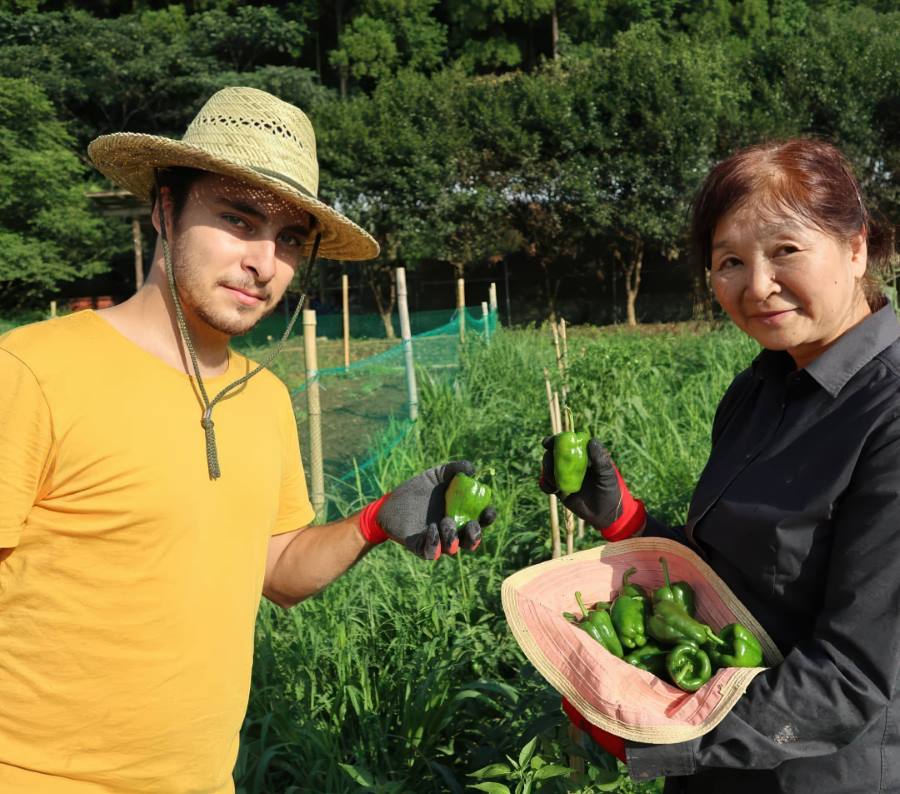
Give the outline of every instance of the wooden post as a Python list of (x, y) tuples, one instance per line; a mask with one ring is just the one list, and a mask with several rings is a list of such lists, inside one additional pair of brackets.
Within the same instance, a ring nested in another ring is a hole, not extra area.
[(417, 388), (413, 356), (412, 340), (408, 308), (407, 289), (405, 274), (405, 268), (399, 266), (396, 270), (397, 301), (400, 323), (401, 336), (404, 350), (409, 411), (410, 420), (416, 421), (418, 413)]
[(482, 317), (484, 324), (484, 330), (485, 338), (488, 342), (490, 339), (490, 318), (488, 304), (486, 301), (482, 301), (481, 304)]
[[(574, 514), (564, 506), (563, 508), (566, 531), (567, 547), (567, 554), (572, 554), (574, 551), (574, 542), (575, 520)], [(571, 430), (570, 424), (567, 417), (565, 421), (561, 415), (560, 402), (559, 393), (553, 392), (553, 409), (555, 416), (555, 433)]]
[(50, 317), (54, 319), (57, 315), (57, 300), (51, 300), (50, 305)]
[(318, 518), (325, 502), (324, 487), (323, 455), (321, 432), (321, 413), (317, 364), (316, 335), (316, 310), (303, 309), (302, 314), (306, 371), (310, 453), (311, 501)]
[[(561, 557), (561, 544), (558, 509), (558, 497), (554, 494), (549, 494), (549, 500), (551, 535), (552, 557), (554, 559)], [(551, 433), (556, 434), (556, 417), (553, 405), (553, 393), (551, 387), (547, 370), (544, 370), (546, 395), (547, 397), (551, 423)]]
[(134, 257), (134, 262), (136, 285), (136, 291), (142, 288), (144, 282), (143, 265), (143, 250), (142, 235), (139, 218), (133, 216), (132, 221), (132, 230)]
[[(568, 405), (567, 347), (566, 324), (564, 317), (559, 324), (559, 334), (561, 342), (560, 368), (561, 378), (561, 393), (562, 403), (564, 407)], [(574, 426), (570, 429), (574, 430)]]
[(344, 366), (345, 370), (349, 370), (350, 360), (350, 351), (349, 347), (350, 339), (349, 297), (349, 280), (347, 274), (342, 274), (341, 278), (342, 288), (343, 333), (343, 348)]
[(464, 343), (465, 337), (465, 282), (463, 278), (459, 278), (457, 281), (457, 309), (459, 321), (459, 329), (460, 341)]
[(489, 307), (492, 315), (496, 318), (495, 321), (499, 327), (499, 321), (498, 304), (496, 283), (491, 282), (489, 288)]

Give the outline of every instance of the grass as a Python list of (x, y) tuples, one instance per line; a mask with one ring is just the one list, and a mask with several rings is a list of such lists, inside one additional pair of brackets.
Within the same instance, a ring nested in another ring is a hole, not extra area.
[[(525, 329), (499, 334), (490, 345), (472, 344), (465, 351), (455, 378), (420, 376), (421, 421), (390, 453), (378, 458), (357, 491), (331, 493), (341, 510), (348, 512), (428, 466), (463, 456), (495, 471), (492, 482), (500, 515), (477, 552), (425, 565), (391, 543), (379, 548), (317, 597), (286, 612), (264, 603), (259, 614), (252, 694), (235, 775), (240, 792), (464, 792), (480, 780), (471, 774), (489, 765), (524, 758), (530, 741), (534, 760), (497, 782), (513, 791), (536, 764), (567, 764), (572, 756), (590, 754), (589, 777), (534, 780), (532, 791), (656, 791), (659, 783), (636, 786), (623, 777), (609, 757), (572, 744), (556, 694), (528, 663), (506, 628), (499, 597), (501, 581), (516, 570), (550, 556), (547, 499), (536, 486), (541, 457), (540, 438), (549, 432), (542, 369), (556, 370), (548, 332)], [(607, 443), (629, 483), (658, 517), (675, 523), (683, 518), (694, 483), (708, 452), (710, 427), (716, 404), (734, 374), (748, 364), (755, 352), (754, 344), (729, 328), (702, 326), (646, 332), (572, 333), (569, 338), (570, 400), (578, 422)], [(593, 545), (597, 538), (589, 534), (578, 547)]]

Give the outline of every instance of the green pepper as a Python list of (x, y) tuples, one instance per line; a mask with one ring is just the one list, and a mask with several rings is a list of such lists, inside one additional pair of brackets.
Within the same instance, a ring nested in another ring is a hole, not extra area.
[(665, 584), (654, 592), (653, 598), (654, 602), (661, 601), (671, 601), (682, 606), (692, 618), (696, 613), (695, 602), (695, 595), (693, 589), (687, 582), (681, 581), (671, 583), (667, 563), (665, 559), (660, 556), (659, 560), (664, 574)]
[(646, 642), (645, 623), (647, 610), (645, 600), (637, 596), (619, 594), (613, 602), (610, 611), (613, 624), (624, 647), (632, 649), (643, 646)]
[(709, 648), (709, 656), (715, 668), (728, 667), (757, 667), (762, 665), (763, 657), (761, 644), (754, 634), (746, 627), (739, 623), (733, 623), (726, 626), (718, 633), (718, 637), (726, 643), (724, 648)]
[(483, 510), (489, 506), (492, 494), (490, 487), (459, 471), (453, 478), (445, 492), (445, 514), (453, 519), (460, 530), (471, 520), (478, 521)]
[(624, 659), (627, 663), (651, 673), (663, 679), (667, 679), (666, 657), (670, 649), (648, 641), (645, 645), (627, 654)]
[(727, 643), (716, 635), (710, 627), (694, 619), (679, 605), (672, 601), (664, 601), (655, 602), (653, 615), (647, 620), (647, 630), (652, 637), (660, 642), (672, 644), (679, 644), (687, 642), (699, 646), (709, 643), (719, 646), (723, 646)]
[(623, 575), (622, 580), (622, 586), (618, 595), (625, 595), (640, 598), (645, 601), (645, 606), (648, 610), (651, 604), (651, 600), (646, 590), (639, 585), (629, 582), (629, 578), (638, 570), (634, 567), (630, 567)]
[(587, 446), (590, 439), (590, 433), (586, 432), (565, 431), (556, 435), (553, 446), (554, 475), (563, 499), (580, 490), (588, 465), (588, 459)]
[(684, 691), (693, 692), (697, 690), (712, 677), (712, 666), (709, 657), (706, 652), (702, 649), (690, 644), (679, 644), (666, 656), (666, 666), (672, 682)]
[[(598, 642), (607, 650), (618, 658), (623, 658), (624, 651), (613, 626), (609, 612), (604, 609), (594, 609), (589, 612), (585, 606), (580, 592), (575, 592), (576, 599), (584, 617), (583, 621), (577, 622), (576, 625), (587, 633)], [(569, 613), (563, 613), (567, 619), (575, 618)]]

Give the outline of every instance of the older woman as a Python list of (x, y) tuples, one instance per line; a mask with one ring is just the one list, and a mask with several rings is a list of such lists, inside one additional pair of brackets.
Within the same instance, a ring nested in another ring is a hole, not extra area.
[[(887, 259), (890, 249), (868, 215), (859, 185), (843, 155), (832, 145), (812, 139), (797, 139), (746, 148), (711, 169), (694, 204), (692, 235), (718, 301), (737, 326), (764, 348), (749, 368), (736, 377), (721, 401), (712, 428), (712, 451), (692, 498), (686, 526), (670, 529), (645, 516), (642, 503), (632, 498), (605, 450), (595, 439), (590, 444), (591, 467), (581, 490), (565, 502), (612, 541), (638, 533), (674, 537), (696, 549), (761, 623), (783, 653), (785, 662), (756, 677), (736, 706), (718, 726), (697, 740), (667, 746), (626, 743), (591, 726), (566, 703), (571, 719), (626, 762), (633, 778), (667, 777), (666, 792), (850, 794), (900, 789), (900, 330), (894, 311), (878, 290), (873, 274)], [(545, 457), (541, 487), (556, 492), (550, 452)]]

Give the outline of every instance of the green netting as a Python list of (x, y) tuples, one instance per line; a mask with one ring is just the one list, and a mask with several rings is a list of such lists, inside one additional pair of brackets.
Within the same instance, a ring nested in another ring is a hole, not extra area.
[[(439, 309), (412, 313), (410, 317), (411, 333), (416, 335), (431, 331), (434, 332), (455, 324), (456, 310)], [(354, 339), (388, 339), (384, 320), (379, 314), (350, 314), (350, 336)], [(280, 337), (285, 327), (286, 317), (279, 312), (261, 322), (243, 338), (243, 343), (249, 346), (260, 346)], [(317, 310), (317, 336), (328, 339), (343, 339), (343, 318), (341, 313), (322, 313)], [(390, 318), (394, 336), (399, 340), (400, 328), (398, 315), (394, 313)], [(467, 316), (474, 325), (484, 325), (478, 309), (474, 314), (467, 308)]]
[[(404, 346), (402, 340), (398, 339), (385, 350), (352, 363), (346, 369), (342, 366), (319, 369), (314, 381), (318, 382), (321, 413), (323, 463), (326, 495), (333, 514), (347, 507), (362, 494), (375, 495), (374, 465), (398, 445), (411, 428)], [(418, 380), (453, 378), (458, 368), (461, 345), (459, 313), (444, 311), (410, 315), (411, 326), (427, 329), (414, 334), (410, 342)], [(309, 436), (307, 393), (309, 380), (293, 384), (291, 391), (303, 452), (304, 464), (310, 472), (311, 446)], [(465, 309), (465, 339), (483, 340), (498, 330), (496, 311), (485, 319), (478, 310)], [(317, 337), (327, 337), (321, 318), (317, 316)], [(443, 315), (445, 323), (434, 326), (434, 318)]]

